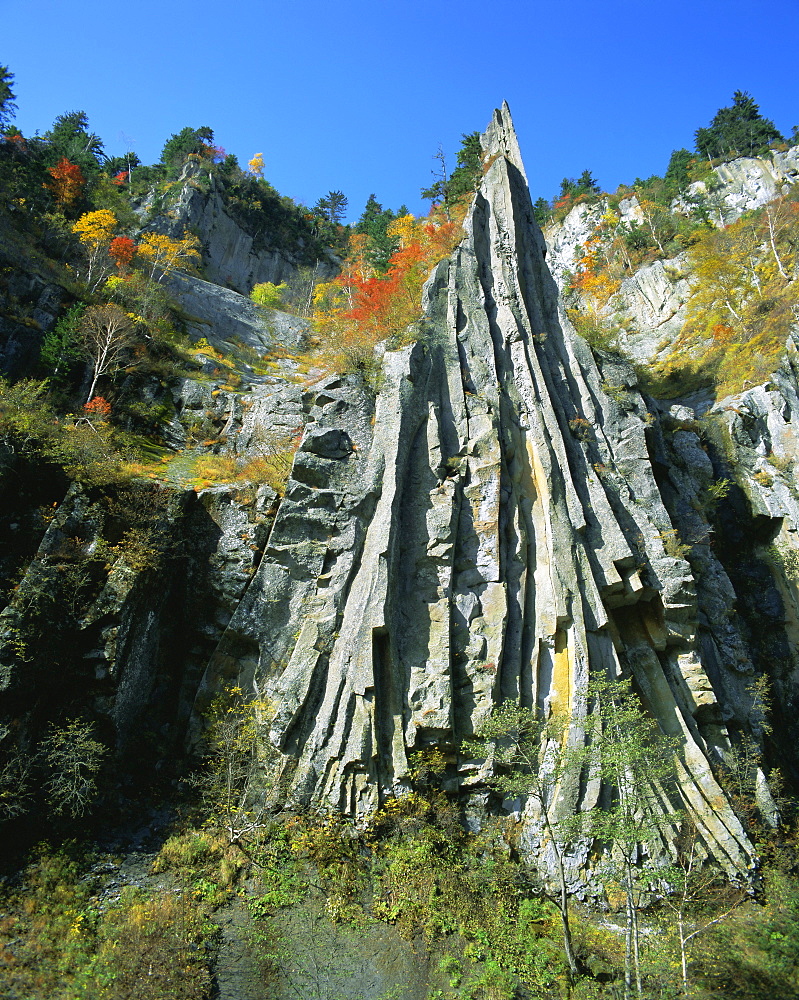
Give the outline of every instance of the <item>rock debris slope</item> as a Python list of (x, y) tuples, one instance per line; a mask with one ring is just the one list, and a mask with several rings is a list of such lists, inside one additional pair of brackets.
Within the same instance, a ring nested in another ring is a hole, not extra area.
[[(487, 169), (465, 225), (466, 237), (450, 259), (439, 264), (425, 287), (425, 320), (417, 343), (385, 354), (382, 381), (374, 401), (351, 380), (330, 378), (306, 394), (307, 425), (285, 497), (277, 513), (257, 572), (224, 631), (206, 672), (204, 688), (211, 691), (228, 675), (268, 696), (275, 708), (269, 737), (281, 753), (277, 793), (285, 802), (330, 806), (358, 815), (375, 808), (386, 794), (408, 787), (409, 753), (429, 746), (452, 752), (501, 698), (520, 697), (529, 704), (585, 715), (582, 692), (589, 673), (632, 674), (663, 731), (681, 740), (680, 792), (707, 849), (731, 870), (750, 867), (753, 849), (709, 766), (729, 749), (724, 708), (705, 668), (697, 634), (697, 583), (674, 538), (675, 525), (658, 487), (647, 443), (657, 416), (647, 412), (630, 369), (616, 358), (595, 358), (559, 309), (557, 288), (545, 265), (545, 243), (536, 224), (509, 110), (503, 105), (483, 137)], [(569, 810), (597, 807), (602, 790), (592, 782), (562, 791)], [(528, 805), (524, 829), (529, 847), (538, 843), (535, 811)], [(588, 856), (573, 856), (571, 879), (579, 881)], [(715, 586), (730, 585), (720, 564), (714, 564)], [(474, 786), (474, 772), (464, 768), (460, 778)], [(733, 670), (721, 661), (715, 673)]]

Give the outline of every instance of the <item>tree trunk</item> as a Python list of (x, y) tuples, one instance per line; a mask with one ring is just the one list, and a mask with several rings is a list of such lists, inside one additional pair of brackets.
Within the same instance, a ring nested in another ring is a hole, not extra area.
[(767, 210), (767, 221), (769, 233), (769, 238), (772, 252), (780, 274), (786, 280), (790, 280), (784, 268), (776, 247), (775, 234), (775, 223), (769, 208)]
[(579, 969), (574, 952), (568, 910), (568, 902), (565, 883), (562, 870), (562, 865), (559, 859), (559, 865), (561, 876), (561, 886), (560, 909), (562, 924), (564, 944), (564, 950), (569, 967), (572, 983), (579, 975)]
[(96, 364), (93, 368), (93, 372), (92, 379), (90, 387), (86, 401), (84, 405), (87, 405), (91, 402), (99, 375), (99, 373)]
[(680, 941), (681, 962), (681, 966), (683, 985), (683, 990), (686, 995), (688, 994), (687, 959), (686, 946), (686, 939), (684, 931), (684, 921), (682, 909), (678, 915), (678, 929)]
[(624, 1000), (630, 1000), (632, 979), (631, 970), (632, 963), (631, 960), (632, 936), (631, 915), (628, 901), (627, 905), (625, 943), (624, 989)]

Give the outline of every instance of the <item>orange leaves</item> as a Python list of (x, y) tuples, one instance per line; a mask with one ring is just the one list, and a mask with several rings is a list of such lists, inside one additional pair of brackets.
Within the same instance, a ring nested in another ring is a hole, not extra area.
[(409, 214), (393, 220), (386, 233), (399, 241), (400, 247), (389, 259), (385, 273), (376, 272), (369, 262), (370, 239), (366, 234), (353, 233), (350, 242), (350, 250), (341, 274), (335, 281), (318, 286), (314, 301), (316, 308), (314, 319), (316, 330), (329, 347), (331, 368), (364, 370), (376, 344), (383, 339), (402, 337), (420, 317), (422, 285), (431, 269), (440, 259), (450, 254), (461, 237), (460, 227), (453, 223), (436, 224), (432, 219), (418, 220)]
[(96, 396), (84, 405), (84, 411), (88, 417), (106, 421), (110, 415), (112, 410), (111, 404), (102, 396)]
[(598, 306), (604, 306), (608, 300), (618, 289), (620, 282), (609, 266), (605, 249), (606, 234), (600, 224), (585, 244), (583, 254), (577, 263), (577, 271), (571, 286), (593, 299)]
[(713, 325), (711, 332), (714, 341), (719, 344), (729, 344), (736, 338), (736, 331), (731, 327), (722, 323), (717, 323)]
[(389, 259), (386, 274), (371, 274), (363, 280), (350, 280), (349, 285), (353, 293), (349, 318), (373, 330), (378, 338), (401, 334), (420, 314), (423, 281), (435, 263), (451, 252), (457, 241), (459, 229), (452, 222), (437, 226), (430, 222), (417, 220), (410, 214), (394, 220), (388, 228), (387, 235), (399, 237), (400, 247)]
[(392, 222), (386, 233), (399, 238), (400, 248), (390, 257), (385, 274), (371, 272), (362, 266), (362, 255), (358, 250), (359, 265), (355, 273), (347, 273), (344, 282), (351, 306), (343, 318), (363, 327), (373, 335), (375, 342), (386, 337), (401, 335), (419, 316), (421, 305), (421, 287), (431, 267), (443, 256), (451, 251), (455, 227), (452, 223), (438, 227), (406, 215)]
[(130, 266), (136, 251), (136, 245), (131, 237), (121, 236), (113, 239), (109, 245), (108, 252), (119, 271), (126, 271)]
[(63, 208), (68, 208), (79, 198), (83, 191), (86, 182), (79, 165), (70, 162), (66, 157), (62, 157), (58, 164), (47, 169), (53, 180), (46, 185), (52, 191), (58, 205)]

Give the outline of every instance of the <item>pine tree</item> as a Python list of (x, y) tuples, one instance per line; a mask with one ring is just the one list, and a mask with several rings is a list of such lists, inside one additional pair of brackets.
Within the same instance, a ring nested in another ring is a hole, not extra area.
[(384, 209), (374, 194), (370, 194), (363, 213), (355, 227), (355, 232), (366, 235), (369, 239), (369, 246), (367, 252), (368, 261), (377, 271), (384, 272), (392, 255), (399, 248), (399, 241), (387, 234), (388, 225), (397, 217), (391, 210)]
[(639, 950), (638, 906), (641, 894), (660, 874), (652, 868), (665, 828), (676, 820), (677, 814), (673, 809), (667, 817), (663, 811), (676, 779), (676, 741), (661, 732), (656, 721), (647, 714), (629, 679), (613, 680), (595, 678), (589, 686), (589, 696), (595, 704), (589, 723), (593, 723), (589, 753), (588, 769), (601, 776), (613, 793), (610, 806), (576, 817), (577, 829), (609, 847), (610, 852), (598, 871), (609, 889), (621, 887), (626, 902), (625, 999), (629, 997), (634, 976), (638, 995), (643, 996)]
[(695, 134), (696, 149), (703, 156), (710, 159), (728, 154), (735, 154), (747, 156), (756, 156), (767, 150), (771, 143), (785, 141), (772, 121), (763, 118), (755, 101), (746, 91), (735, 91), (732, 106), (719, 109), (708, 127), (698, 129)]
[(342, 224), (348, 204), (348, 200), (342, 191), (329, 191), (327, 196), (319, 199), (313, 209), (314, 214), (318, 215), (324, 220), (333, 224)]
[(11, 89), (14, 79), (14, 75), (8, 71), (8, 67), (0, 65), (0, 128), (5, 127), (11, 120), (14, 116), (16, 110), (15, 95)]
[(58, 116), (52, 127), (43, 137), (49, 149), (48, 160), (52, 165), (64, 158), (79, 166), (87, 178), (99, 174), (104, 154), (102, 140), (95, 134), (88, 131), (89, 125), (87, 114), (83, 111), (70, 111)]

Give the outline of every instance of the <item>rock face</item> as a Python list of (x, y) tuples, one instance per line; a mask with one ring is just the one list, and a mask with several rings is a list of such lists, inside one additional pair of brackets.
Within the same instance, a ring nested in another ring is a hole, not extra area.
[[(26, 374), (37, 362), (44, 335), (54, 326), (63, 301), (66, 297), (64, 289), (16, 266), (17, 262), (0, 253), (3, 274), (0, 280), (0, 372), (12, 378), (17, 378)], [(5, 313), (25, 314), (25, 322), (21, 323)]]
[[(207, 688), (233, 672), (274, 703), (271, 738), (283, 757), (275, 787), (285, 801), (365, 813), (408, 785), (409, 753), (425, 746), (453, 752), (500, 699), (518, 697), (544, 711), (566, 707), (576, 721), (586, 712), (584, 686), (590, 673), (632, 675), (662, 730), (681, 742), (681, 796), (708, 850), (734, 871), (747, 869), (753, 850), (710, 767), (729, 749), (719, 684), (738, 668), (716, 660), (711, 680), (698, 630), (698, 582), (674, 535), (681, 481), (664, 489), (656, 478), (648, 445), (655, 416), (648, 413), (629, 368), (610, 357), (597, 362), (560, 312), (556, 286), (544, 263), (545, 243), (536, 225), (508, 109), (502, 108), (483, 140), (490, 165), (466, 223), (466, 238), (450, 260), (440, 263), (425, 288), (426, 333), (414, 346), (385, 354), (383, 379), (371, 422), (364, 392), (345, 380), (331, 379), (308, 396), (309, 423), (258, 571), (209, 664)], [(670, 441), (695, 481), (706, 486), (714, 473), (694, 434)], [(596, 784), (562, 791), (570, 809), (594, 809), (602, 793)], [(532, 849), (541, 837), (535, 810), (527, 806), (524, 838)], [(570, 862), (574, 885), (587, 878), (588, 844)], [(713, 565), (717, 589), (729, 585), (721, 565)]]
[[(718, 186), (714, 193), (724, 225), (728, 225), (745, 213), (760, 207), (786, 193), (791, 184), (799, 183), (799, 147), (793, 147), (783, 152), (775, 152), (769, 156), (756, 158), (740, 157), (715, 167), (713, 171)], [(696, 182), (689, 187), (687, 196), (707, 195), (709, 186), (703, 182)]]
[[(249, 232), (231, 216), (216, 177), (203, 174), (201, 162), (189, 158), (179, 179), (180, 191), (167, 215), (156, 215), (147, 227), (176, 238), (182, 236), (187, 229), (199, 237), (202, 245), (204, 272), (209, 281), (247, 295), (255, 284), (265, 282), (281, 283), (290, 279), (303, 264), (297, 256), (277, 247), (268, 247), (269, 234)], [(316, 273), (319, 278), (332, 277), (338, 270), (335, 260), (330, 256), (316, 262)]]
[(231, 341), (236, 341), (262, 354), (278, 346), (295, 350), (304, 344), (310, 324), (308, 320), (276, 310), (261, 309), (247, 297), (237, 292), (186, 274), (175, 274), (170, 281), (170, 291), (188, 315), (187, 323), (188, 331), (193, 339), (204, 337), (227, 354), (231, 349)]
[[(672, 259), (654, 262), (639, 269), (621, 282), (621, 287), (598, 312), (600, 318), (618, 328), (617, 345), (636, 362), (649, 363), (669, 353), (685, 323), (692, 280), (685, 253)], [(672, 213), (688, 215), (693, 201), (704, 201), (710, 220), (716, 225), (729, 225), (746, 212), (754, 210), (783, 195), (799, 180), (799, 146), (759, 158), (737, 158), (714, 168), (710, 183), (696, 182), (690, 185), (684, 199), (676, 199), (671, 206)], [(560, 290), (565, 291), (587, 243), (608, 207), (606, 199), (595, 203), (575, 205), (560, 224), (547, 227), (548, 266)], [(636, 196), (620, 200), (618, 222), (623, 227), (642, 223), (643, 215)]]
[[(197, 493), (145, 485), (116, 497), (116, 504), (128, 511), (135, 505), (148, 513), (144, 521), (120, 538), (113, 506), (96, 491), (71, 488), (49, 525), (26, 575), (8, 606), (0, 614), (0, 736), (7, 737), (10, 717), (32, 736), (42, 712), (54, 719), (62, 711), (102, 718), (121, 760), (140, 751), (143, 734), (179, 721), (185, 728), (203, 670), (252, 576), (263, 548), (278, 498), (268, 486), (220, 486)], [(23, 651), (16, 639), (40, 632), (36, 646)], [(100, 572), (101, 561), (107, 561), (106, 572)]]
[[(40, 711), (55, 682), (47, 663), (27, 661), (14, 644), (41, 573), (65, 572), (75, 549), (113, 541), (117, 558), (71, 626), (70, 641), (86, 653), (71, 694), (94, 697), (123, 748), (153, 705), (181, 719), (230, 681), (272, 703), (267, 737), (277, 750), (277, 767), (259, 778), (263, 795), (281, 804), (333, 808), (360, 817), (410, 786), (410, 754), (435, 747), (449, 759), (449, 789), (460, 794), (474, 823), (488, 798), (483, 769), (458, 755), (460, 743), (505, 698), (571, 717), (571, 744), (584, 742), (588, 677), (632, 677), (646, 709), (679, 745), (679, 792), (662, 794), (662, 811), (682, 810), (697, 828), (703, 850), (735, 874), (751, 870), (755, 851), (715, 775), (743, 735), (763, 745), (766, 731), (750, 684), (769, 665), (785, 752), (780, 764), (794, 779), (799, 660), (799, 523), (796, 347), (772, 382), (717, 405), (700, 426), (688, 406), (661, 407), (639, 395), (633, 370), (616, 356), (591, 352), (564, 314), (532, 207), (509, 110), (497, 110), (483, 140), (488, 169), (470, 209), (461, 246), (429, 276), (418, 342), (383, 354), (383, 375), (375, 391), (353, 376), (257, 385), (245, 394), (187, 381), (178, 392), (174, 439), (212, 437), (230, 452), (252, 454), (273, 434), (303, 433), (283, 499), (264, 487), (220, 487), (195, 493), (148, 487), (164, 507), (158, 530), (173, 540), (159, 569), (107, 533), (91, 497), (74, 490), (58, 510), (24, 580), (2, 617), (0, 710), (8, 717)], [(546, 872), (550, 863), (541, 819), (533, 802), (505, 804), (518, 823), (518, 841)], [(602, 808), (608, 791), (592, 776), (560, 788), (561, 809), (571, 812)], [(567, 858), (567, 879), (574, 891), (591, 892), (593, 845), (584, 841)], [(638, 285), (642, 309), (669, 310), (665, 277), (654, 271)], [(237, 300), (216, 294), (205, 321), (225, 340)], [(764, 816), (776, 811), (761, 772), (757, 782)], [(205, 286), (187, 283), (200, 314)], [(664, 853), (677, 832), (663, 833)]]
[(622, 329), (619, 335), (619, 347), (635, 361), (646, 363), (656, 359), (661, 352), (668, 352), (681, 331), (686, 319), (686, 307), (692, 283), (685, 256), (681, 255), (671, 260), (658, 261), (641, 268), (631, 276), (624, 279), (618, 292), (610, 298), (605, 314), (613, 316)]
[(549, 270), (560, 289), (564, 288), (568, 275), (573, 272), (585, 244), (600, 221), (607, 204), (603, 201), (594, 205), (578, 204), (568, 213), (561, 224), (550, 229), (547, 234), (547, 262)]

